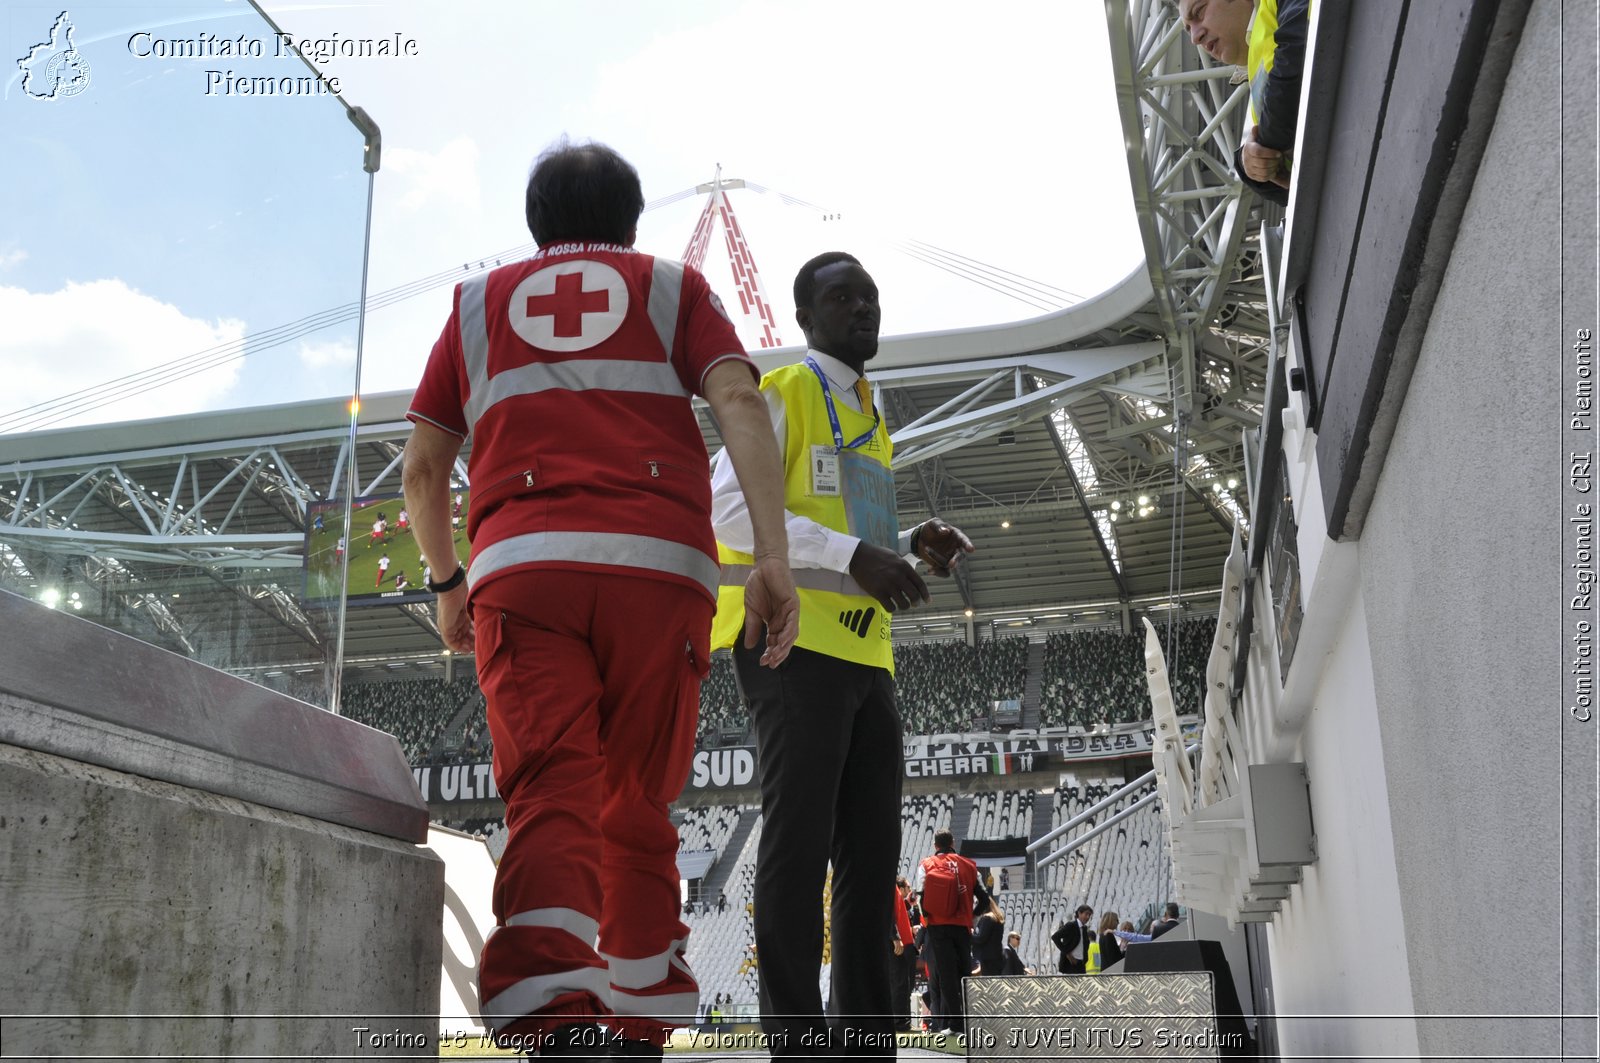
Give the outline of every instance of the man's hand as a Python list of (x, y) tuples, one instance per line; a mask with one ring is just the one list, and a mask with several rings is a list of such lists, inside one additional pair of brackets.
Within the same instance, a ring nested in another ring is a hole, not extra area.
[(958, 529), (938, 518), (933, 518), (920, 526), (917, 533), (917, 555), (938, 577), (950, 577), (963, 555), (974, 552), (975, 546), (968, 537)]
[(1241, 161), (1247, 177), (1258, 182), (1275, 184), (1288, 189), (1289, 181), (1284, 162), (1284, 152), (1261, 145), (1257, 139), (1258, 129), (1253, 125), (1246, 132), (1241, 145)]
[(745, 648), (754, 648), (760, 638), (762, 627), (766, 626), (766, 647), (760, 661), (763, 666), (776, 668), (785, 660), (794, 644), (799, 630), (799, 601), (787, 559), (775, 557), (757, 558), (745, 587), (745, 621), (744, 642)]
[(861, 541), (850, 561), (849, 572), (864, 592), (876, 600), (889, 612), (913, 607), (919, 601), (925, 603), (929, 601), (929, 594), (925, 583), (912, 567), (899, 555), (892, 551)]
[(437, 622), (445, 645), (453, 652), (463, 654), (472, 654), (476, 645), (474, 627), (467, 609), (468, 586), (464, 582), (451, 591), (438, 595), (438, 609)]
[(904, 954), (904, 945), (898, 938), (892, 941), (893, 949), (893, 954), (898, 957)]

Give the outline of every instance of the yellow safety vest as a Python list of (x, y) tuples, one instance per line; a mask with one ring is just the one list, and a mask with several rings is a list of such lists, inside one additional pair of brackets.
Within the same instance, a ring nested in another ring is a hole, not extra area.
[(1098, 940), (1094, 940), (1088, 945), (1085, 973), (1096, 974), (1101, 971), (1101, 954)]
[[(870, 440), (840, 458), (840, 468), (818, 473), (815, 467), (814, 448), (826, 448), (818, 454), (825, 462), (835, 447), (821, 384), (804, 363), (777, 368), (762, 377), (762, 391), (775, 390), (785, 404), (785, 509), (827, 527), (872, 541), (895, 535), (892, 489), (887, 498), (864, 499), (852, 491), (852, 478), (842, 466), (848, 461), (880, 465), (886, 482), (893, 451), (886, 424), (880, 421)], [(818, 569), (794, 569), (801, 609), (798, 647), (892, 672), (891, 617), (876, 600), (864, 594), (848, 574)], [(744, 619), (743, 588), (754, 557), (717, 543), (723, 578), (712, 633), (713, 649), (732, 647), (742, 636)], [(843, 439), (852, 440), (872, 429), (873, 416), (834, 400)], [(880, 519), (887, 506), (886, 525), (879, 521), (875, 535), (860, 527), (864, 505), (877, 501)], [(894, 541), (874, 543), (895, 549)], [(858, 527), (851, 527), (852, 511)]]
[(1250, 85), (1250, 119), (1252, 124), (1258, 123), (1269, 74), (1273, 66), (1276, 48), (1276, 32), (1278, 27), (1277, 0), (1258, 0), (1254, 15), (1248, 29), (1246, 68)]

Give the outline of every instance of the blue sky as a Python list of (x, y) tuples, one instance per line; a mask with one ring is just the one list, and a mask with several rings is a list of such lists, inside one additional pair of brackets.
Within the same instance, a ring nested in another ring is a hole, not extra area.
[[(375, 188), (370, 291), (376, 293), (528, 242), (520, 200), (529, 162), (561, 133), (609, 142), (638, 166), (650, 200), (686, 189), (723, 171), (827, 209), (828, 215), (747, 191), (731, 194), (787, 343), (799, 340), (788, 291), (795, 267), (819, 250), (847, 249), (861, 256), (883, 290), (886, 332), (920, 331), (1032, 316), (1037, 310), (932, 268), (896, 250), (912, 237), (1086, 296), (1105, 289), (1140, 260), (1113, 102), (1102, 6), (1089, 0), (1006, 3), (979, 13), (967, 4), (750, 0), (697, 3), (406, 2), (316, 5), (266, 2), (269, 13), (296, 36), (415, 39), (415, 57), (328, 59), (345, 99), (368, 110), (384, 130), (384, 165)], [(334, 99), (205, 95), (208, 68), (250, 77), (300, 76), (298, 61), (272, 58), (269, 31), (239, 2), (71, 5), (76, 45), (92, 71), (89, 87), (73, 97), (39, 102), (22, 93), (15, 59), (47, 36), (62, 7), (22, 1), (0, 13), (6, 65), (0, 69), (0, 145), (11, 164), (0, 175), (0, 317), (8, 321), (0, 351), (11, 385), (0, 413), (344, 305), (356, 298), (366, 191), (358, 137)], [(98, 422), (348, 393), (356, 333), (347, 322), (80, 417)], [(411, 388), (449, 307), (444, 284), (368, 316), (365, 389)], [(246, 36), (265, 40), (266, 58), (158, 59), (132, 56), (127, 38), (143, 29), (158, 37)], [(645, 215), (640, 249), (680, 257), (702, 204), (690, 199)], [(719, 229), (706, 262), (707, 277), (735, 305)]]

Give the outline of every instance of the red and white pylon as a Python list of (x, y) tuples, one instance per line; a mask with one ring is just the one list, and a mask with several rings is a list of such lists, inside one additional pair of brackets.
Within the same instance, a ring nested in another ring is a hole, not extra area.
[(714, 222), (720, 218), (724, 231), (726, 246), (743, 314), (755, 318), (760, 331), (760, 347), (768, 348), (781, 346), (774, 315), (752, 254), (725, 193), (728, 189), (746, 187), (743, 179), (722, 179), (719, 163), (714, 181), (696, 186), (695, 193), (710, 193), (683, 255), (683, 261), (696, 269), (701, 269), (710, 243)]

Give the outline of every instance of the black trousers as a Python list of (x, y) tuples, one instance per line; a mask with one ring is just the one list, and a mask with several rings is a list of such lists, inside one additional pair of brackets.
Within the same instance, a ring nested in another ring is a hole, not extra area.
[(957, 925), (931, 925), (927, 927), (926, 946), (929, 955), (930, 979), (938, 986), (933, 995), (934, 1006), (938, 1009), (934, 1022), (935, 1030), (949, 1029), (957, 1033), (964, 1032), (964, 1000), (961, 981), (972, 969), (970, 929)]
[[(754, 915), (763, 1028), (774, 1056), (894, 1055), (895, 1008), (885, 954), (894, 931), (895, 878), (899, 856), (903, 745), (892, 679), (887, 671), (796, 648), (777, 671), (759, 667), (760, 647), (749, 651), (738, 645), (734, 652), (737, 677), (751, 707), (758, 749), (758, 769), (764, 819), (754, 885)], [(836, 1016), (831, 1037), (823, 1012), (819, 979), (824, 936), (822, 897), (830, 860), (832, 865), (830, 1012)]]
[(915, 970), (918, 959), (918, 950), (913, 946), (905, 946), (901, 956), (892, 955), (892, 945), (889, 960), (890, 965), (894, 1023), (894, 1028), (899, 1031), (908, 1032), (914, 1029), (913, 1022), (917, 1013), (910, 1000), (915, 978)]

